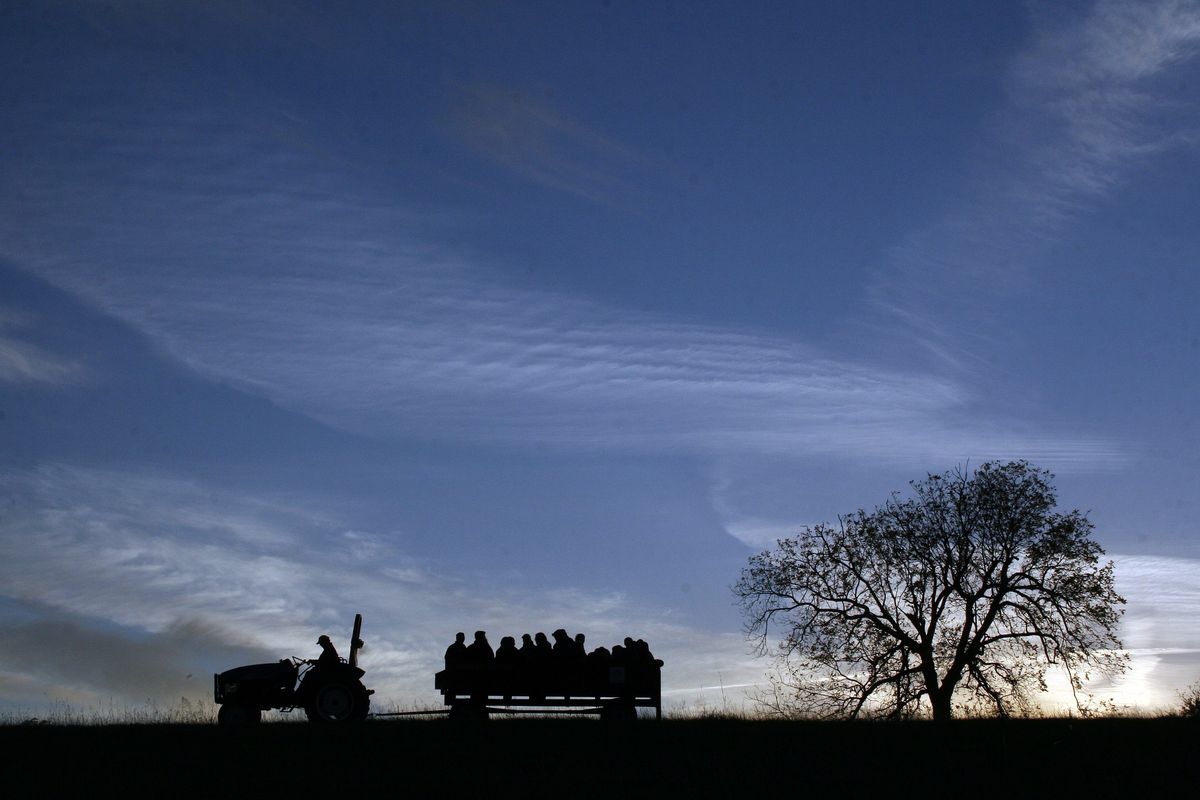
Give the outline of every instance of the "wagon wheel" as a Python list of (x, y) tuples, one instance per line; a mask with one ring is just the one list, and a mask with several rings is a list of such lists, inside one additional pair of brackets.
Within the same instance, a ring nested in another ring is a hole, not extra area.
[(458, 721), (471, 720), (476, 721), (489, 719), (489, 714), (486, 707), (474, 703), (462, 702), (456, 702), (451, 707), (449, 713), (449, 719)]
[(631, 721), (637, 719), (637, 711), (633, 703), (626, 701), (607, 702), (602, 708), (600, 716), (602, 720), (609, 721)]

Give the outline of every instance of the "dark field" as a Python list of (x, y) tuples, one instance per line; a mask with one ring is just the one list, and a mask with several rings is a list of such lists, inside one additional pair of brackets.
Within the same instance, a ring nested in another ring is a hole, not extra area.
[(80, 797), (114, 789), (122, 796), (278, 796), (282, 793), (353, 797), (697, 797), (750, 796), (917, 797), (1143, 796), (1156, 791), (1170, 791), (1170, 796), (1192, 796), (1200, 770), (1200, 724), (1182, 719), (962, 721), (943, 726), (927, 723), (833, 723), (724, 720), (676, 720), (614, 724), (592, 720), (532, 719), (464, 723), (445, 721), (372, 721), (344, 728), (285, 723), (231, 730), (208, 726), (0, 727), (4, 796)]

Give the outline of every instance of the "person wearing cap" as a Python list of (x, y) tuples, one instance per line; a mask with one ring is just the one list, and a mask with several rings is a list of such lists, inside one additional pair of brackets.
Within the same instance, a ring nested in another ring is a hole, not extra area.
[(321, 646), (322, 652), (317, 661), (316, 667), (320, 668), (325, 668), (338, 665), (340, 662), (340, 658), (328, 635), (321, 634), (316, 643)]

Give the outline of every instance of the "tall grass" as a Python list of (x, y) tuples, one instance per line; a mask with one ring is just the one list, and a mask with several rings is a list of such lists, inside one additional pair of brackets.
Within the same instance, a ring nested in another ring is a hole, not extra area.
[[(0, 727), (48, 725), (61, 726), (203, 725), (215, 724), (218, 707), (210, 701), (181, 697), (177, 703), (169, 705), (150, 699), (138, 705), (123, 704), (111, 699), (103, 705), (79, 706), (60, 700), (38, 710), (26, 709), (0, 710)], [(718, 703), (701, 699), (673, 704), (664, 709), (664, 719), (677, 721), (704, 720), (752, 721), (783, 719), (781, 715), (745, 701), (731, 702), (723, 696)], [(1200, 684), (1180, 696), (1180, 706), (1166, 709), (1112, 708), (1092, 718), (1125, 719), (1150, 719), (1200, 716)], [(373, 703), (372, 712), (379, 714), (440, 710), (436, 704)], [(302, 709), (288, 713), (270, 711), (264, 713), (263, 722), (306, 722)], [(1030, 715), (1024, 718), (1043, 719), (1079, 719), (1076, 714), (1065, 710)], [(444, 715), (404, 716), (408, 720), (444, 720)], [(640, 709), (640, 717), (653, 717), (653, 710)], [(957, 719), (987, 718), (964, 714)], [(516, 718), (527, 719), (537, 714), (520, 714)], [(507, 718), (505, 714), (495, 714), (496, 719)]]
[(25, 725), (90, 726), (168, 724), (215, 724), (217, 708), (212, 702), (181, 697), (177, 704), (167, 705), (149, 698), (140, 705), (121, 704), (111, 699), (104, 705), (79, 706), (60, 700), (54, 701), (51, 705), (37, 709), (19, 709), (0, 711), (0, 726)]

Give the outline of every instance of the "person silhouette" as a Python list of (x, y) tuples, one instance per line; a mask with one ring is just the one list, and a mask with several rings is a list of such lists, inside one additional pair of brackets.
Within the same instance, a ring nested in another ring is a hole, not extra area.
[(557, 660), (562, 661), (568, 660), (573, 653), (574, 647), (574, 643), (563, 628), (555, 630), (552, 634), (554, 641), (552, 648), (553, 654)]
[(536, 646), (531, 635), (527, 633), (522, 635), (522, 643), (519, 652), (524, 662), (531, 663), (536, 656)]
[(611, 655), (608, 649), (601, 646), (586, 655), (585, 659), (586, 669), (588, 673), (593, 679), (600, 683), (608, 682), (608, 669), (611, 663)]
[(465, 633), (457, 632), (454, 643), (449, 646), (445, 652), (445, 669), (451, 669), (462, 666), (468, 658), (465, 642)]
[(328, 635), (322, 634), (318, 639), (316, 643), (322, 647), (322, 653), (318, 658), (316, 664), (317, 668), (325, 669), (340, 664), (340, 658)]
[(466, 649), (466, 655), (470, 664), (477, 666), (489, 666), (495, 661), (495, 654), (486, 637), (486, 632), (482, 631), (475, 631), (474, 640)]
[(621, 645), (614, 645), (611, 651), (610, 663), (614, 666), (624, 666), (627, 662), (627, 653), (625, 648)]
[(664, 663), (659, 659), (655, 659), (648, 645), (648, 643), (641, 639), (637, 639), (635, 643), (639, 654), (639, 659), (647, 666), (654, 666), (661, 667)]
[(538, 661), (547, 661), (553, 656), (553, 647), (546, 635), (542, 632), (538, 632), (535, 636), (536, 655)]
[(506, 636), (502, 638), (500, 645), (495, 654), (495, 662), (497, 666), (505, 666), (514, 667), (521, 662), (521, 655), (515, 645), (515, 639), (511, 636)]
[(587, 652), (585, 642), (586, 641), (584, 633), (577, 633), (574, 638), (575, 648), (574, 647), (575, 657), (579, 660), (586, 658)]

